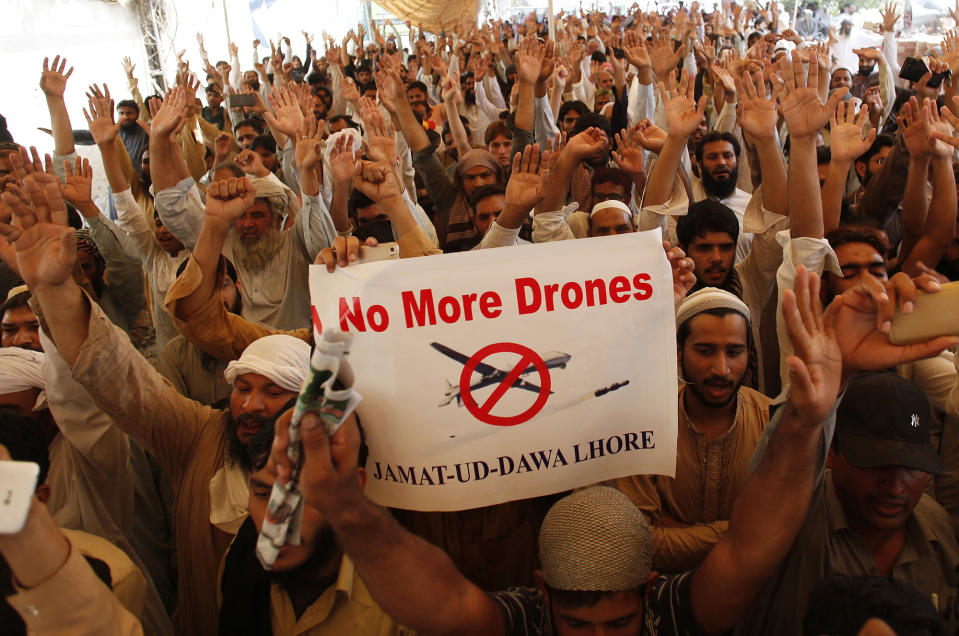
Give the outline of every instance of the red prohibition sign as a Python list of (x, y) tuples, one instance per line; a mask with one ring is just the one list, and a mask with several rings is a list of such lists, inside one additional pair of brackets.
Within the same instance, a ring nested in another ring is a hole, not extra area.
[[(465, 364), (460, 379), (460, 394), (463, 404), (474, 417), (485, 423), (498, 426), (513, 426), (526, 422), (536, 415), (544, 406), (550, 394), (551, 381), (549, 371), (544, 361), (535, 351), (516, 343), (503, 342), (489, 345), (476, 352)], [(521, 358), (514, 368), (505, 376), (482, 406), (478, 405), (471, 394), (471, 377), (479, 363), (493, 354), (507, 352), (519, 354)], [(540, 380), (540, 392), (535, 402), (525, 411), (513, 416), (499, 416), (491, 414), (492, 409), (514, 383), (532, 364), (538, 372)]]

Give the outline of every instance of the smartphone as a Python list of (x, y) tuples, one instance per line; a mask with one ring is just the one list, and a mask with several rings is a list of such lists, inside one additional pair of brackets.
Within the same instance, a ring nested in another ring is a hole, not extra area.
[(358, 259), (352, 264), (360, 264), (386, 260), (399, 259), (399, 245), (395, 242), (383, 243), (373, 247), (369, 246), (361, 245), (359, 250)]
[(920, 342), (941, 336), (959, 336), (959, 282), (952, 282), (943, 285), (939, 293), (928, 293), (918, 290), (914, 311), (909, 314), (896, 313), (890, 333), (890, 342), (897, 345)]
[(249, 94), (243, 94), (239, 95), (228, 95), (229, 104), (231, 108), (238, 107), (250, 107), (254, 106), (256, 102), (255, 95)]
[(0, 534), (15, 534), (23, 528), (36, 490), (39, 471), (39, 466), (33, 462), (7, 461), (0, 461)]

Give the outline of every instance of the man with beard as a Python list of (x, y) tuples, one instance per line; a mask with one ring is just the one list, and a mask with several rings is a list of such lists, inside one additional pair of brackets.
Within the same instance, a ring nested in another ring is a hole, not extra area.
[(888, 135), (878, 135), (868, 150), (857, 158), (854, 163), (855, 170), (861, 185), (851, 196), (854, 205), (859, 203), (874, 175), (878, 172), (893, 149), (895, 144), (894, 139)]
[(134, 100), (122, 100), (117, 105), (117, 111), (119, 122), (119, 135), (125, 147), (136, 172), (140, 176), (142, 172), (141, 162), (142, 154), (147, 150), (149, 143), (149, 129), (139, 121), (139, 108)]
[[(754, 232), (764, 232), (786, 215), (786, 172), (776, 134), (775, 99), (767, 96), (765, 81), (758, 75), (755, 84), (748, 73), (743, 78), (737, 119), (744, 137), (754, 146), (759, 159), (761, 185), (751, 194), (737, 188), (740, 143), (734, 134), (727, 132), (705, 134), (695, 146), (695, 155), (699, 176), (684, 174), (683, 157), (686, 153), (687, 141), (702, 123), (706, 100), (701, 97), (698, 102), (694, 99), (694, 78), (683, 72), (678, 82), (671, 75), (669, 96), (665, 105), (668, 132), (658, 158), (649, 172), (640, 215), (640, 229), (648, 229), (660, 225), (671, 243), (676, 243), (676, 219), (687, 213), (690, 203), (710, 199), (717, 201), (732, 210), (738, 218), (740, 229), (736, 253), (737, 262), (743, 260), (749, 251)], [(743, 231), (743, 224), (748, 206), (754, 206), (750, 231)]]
[[(256, 557), (256, 542), (265, 517), (273, 485), (277, 477), (276, 463), (270, 458), (273, 430), (272, 426), (263, 428), (255, 437), (249, 448), (253, 471), (250, 477), (249, 517), (241, 526), (234, 541), (224, 557), (219, 586), (221, 596), (219, 634), (243, 633), (258, 636), (298, 634), (408, 634), (376, 605), (352, 563), (339, 546), (331, 526), (314, 507), (304, 506), (301, 529), (301, 545), (283, 547), (271, 570), (265, 571)], [(365, 484), (367, 448), (361, 440), (358, 453), (357, 478)]]
[[(320, 127), (315, 127), (310, 136), (302, 133), (303, 120), (297, 105), (292, 107), (301, 118), (299, 123), (278, 119), (276, 125), (293, 132), (303, 203), (301, 210), (295, 195), (262, 165), (259, 155), (249, 150), (242, 151), (237, 158), (238, 164), (250, 178), (232, 178), (211, 183), (208, 189), (206, 214), (195, 182), (186, 170), (178, 146), (170, 141), (169, 132), (175, 129), (182, 115), (168, 98), (154, 118), (151, 148), (151, 172), (156, 192), (156, 206), (163, 224), (190, 250), (197, 244), (201, 228), (208, 226), (218, 247), (235, 264), (241, 285), (244, 318), (279, 329), (305, 328), (311, 325), (308, 297), (308, 268), (320, 251), (331, 244), (338, 232), (350, 229), (345, 202), (335, 224), (322, 197), (315, 169), (323, 154), (319, 144)], [(213, 206), (221, 216), (210, 216), (210, 191), (215, 193), (213, 198), (243, 195), (228, 206)], [(347, 170), (352, 170), (352, 154), (345, 158)], [(174, 103), (182, 99), (182, 93), (176, 92)], [(285, 221), (293, 224), (288, 230)]]
[(476, 84), (473, 72), (467, 71), (460, 76), (460, 88), (463, 98), (463, 103), (460, 107), (461, 113), (469, 122), (471, 137), (475, 139), (483, 138), (485, 130), (498, 114), (498, 110), (485, 111), (477, 102), (476, 95)]
[(414, 113), (420, 121), (428, 120), (430, 115), (429, 92), (427, 85), (420, 81), (412, 81), (407, 86), (407, 95), (409, 103)]
[[(216, 632), (215, 585), (220, 558), (242, 520), (248, 500), (245, 474), (250, 464), (243, 448), (269, 419), (289, 407), (303, 381), (309, 363), (310, 345), (289, 336), (273, 336), (256, 341), (226, 370), (225, 377), (233, 385), (228, 412), (214, 410), (183, 397), (133, 349), (127, 336), (115, 327), (72, 279), (77, 252), (63, 247), (73, 245), (72, 230), (64, 225), (67, 211), (55, 185), (28, 184), (46, 192), (46, 202), (31, 206), (6, 193), (3, 197), (18, 219), (31, 214), (38, 222), (26, 229), (3, 226), (16, 249), (19, 271), (36, 296), (53, 339), (74, 378), (116, 424), (154, 454), (174, 484), (174, 534), (178, 548), (178, 600), (174, 621), (179, 634), (210, 634)], [(207, 218), (224, 219), (249, 209), (253, 193), (251, 185), (232, 182), (229, 187), (211, 187), (207, 196)], [(161, 117), (161, 136), (169, 134)], [(198, 242), (211, 240), (201, 232)]]
[(706, 287), (688, 296), (677, 310), (677, 351), (680, 376), (676, 477), (638, 475), (615, 480), (615, 486), (626, 494), (651, 521), (653, 537), (652, 568), (662, 573), (670, 573), (698, 566), (713, 547), (726, 533), (733, 505), (749, 474), (749, 460), (761, 434), (769, 420), (769, 398), (743, 385), (753, 344), (749, 321), (749, 310), (741, 300), (728, 292)]

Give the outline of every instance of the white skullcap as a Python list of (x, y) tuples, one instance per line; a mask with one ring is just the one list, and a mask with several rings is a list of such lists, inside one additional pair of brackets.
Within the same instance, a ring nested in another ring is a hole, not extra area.
[(610, 199), (603, 202), (598, 203), (594, 205), (590, 213), (590, 217), (591, 217), (601, 210), (613, 208), (623, 211), (629, 218), (632, 218), (632, 212), (626, 204), (618, 200)]
[(710, 309), (729, 309), (739, 313), (750, 323), (750, 311), (743, 301), (733, 294), (715, 287), (706, 287), (691, 294), (680, 304), (676, 314), (676, 322), (677, 328), (692, 318)]
[(43, 353), (18, 347), (5, 347), (0, 349), (0, 394), (6, 394), (34, 388), (45, 390), (45, 382), (41, 369), (45, 357)]
[(332, 134), (327, 138), (324, 153), (328, 159), (340, 136), (348, 136), (352, 137), (352, 147), (355, 152), (362, 148), (362, 136), (357, 128), (347, 127), (337, 132)]
[(287, 335), (269, 335), (256, 340), (245, 349), (239, 359), (229, 363), (224, 373), (226, 381), (232, 385), (238, 376), (249, 373), (258, 374), (266, 377), (279, 386), (290, 391), (299, 391), (307, 375), (310, 363), (311, 347), (306, 341)]
[(646, 518), (624, 493), (607, 486), (595, 486), (572, 493), (555, 503), (545, 517), (539, 536), (539, 549), (542, 575), (549, 586), (558, 590), (619, 591), (635, 589), (646, 583), (650, 574), (653, 545), (652, 535)]

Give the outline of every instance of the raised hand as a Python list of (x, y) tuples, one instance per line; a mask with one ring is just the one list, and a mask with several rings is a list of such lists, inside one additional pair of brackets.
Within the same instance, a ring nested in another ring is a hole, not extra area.
[[(12, 223), (0, 223), (0, 235), (13, 245), (16, 252), (17, 269), (23, 281), (35, 291), (44, 286), (56, 286), (70, 279), (76, 259), (76, 241), (74, 232), (67, 222), (68, 215), (66, 205), (55, 182), (42, 183), (35, 178), (34, 174), (28, 174), (23, 180), (23, 187), (12, 185), (1, 195), (3, 202), (13, 213)], [(10, 158), (12, 164), (19, 164), (22, 158), (13, 153)]]
[(214, 181), (208, 184), (206, 200), (206, 214), (208, 218), (216, 220), (226, 224), (231, 224), (236, 220), (242, 217), (254, 202), (256, 192), (249, 178), (245, 177), (239, 178), (231, 177), (224, 180)]
[(697, 104), (694, 98), (694, 86), (695, 78), (684, 69), (678, 81), (674, 70), (669, 73), (669, 91), (664, 83), (660, 82), (658, 86), (664, 106), (668, 133), (673, 136), (685, 138), (690, 136), (701, 123), (705, 112), (707, 102), (706, 97), (702, 96)]
[(831, 411), (839, 392), (842, 381), (844, 361), (837, 331), (837, 319), (844, 302), (840, 296), (823, 312), (819, 294), (820, 282), (817, 274), (808, 272), (804, 266), (798, 266), (793, 290), (784, 290), (782, 308), (787, 334), (795, 352), (787, 360), (790, 378), (789, 401), (796, 410), (799, 417), (807, 426), (818, 426)]
[[(959, 119), (948, 107), (944, 107), (941, 111), (941, 115), (951, 127), (953, 132), (948, 132), (937, 130), (933, 131), (933, 135), (936, 139), (947, 143), (956, 148), (959, 148), (959, 137), (953, 135), (955, 130), (959, 130)], [(959, 108), (959, 97), (951, 97), (952, 102)]]
[(900, 16), (895, 2), (888, 2), (883, 9), (880, 10), (880, 14), (882, 19), (882, 32), (895, 33), (895, 26)]
[(715, 85), (721, 85), (724, 91), (726, 100), (730, 102), (735, 102), (737, 93), (737, 85), (733, 77), (726, 68), (716, 64), (712, 64), (709, 68), (713, 78)]
[(340, 86), (340, 93), (343, 99), (350, 102), (356, 102), (360, 99), (360, 94), (357, 86), (354, 80), (351, 78), (345, 76), (341, 79)]
[(293, 151), (297, 169), (301, 174), (305, 174), (315, 168), (323, 159), (323, 122), (316, 120), (312, 113), (308, 113), (304, 121), (303, 139), (298, 140)]
[(171, 140), (184, 122), (184, 108), (186, 104), (185, 90), (181, 85), (170, 91), (154, 113), (153, 111), (156, 100), (151, 100), (151, 111), (153, 115), (151, 122), (151, 129), (153, 134), (161, 136), (168, 136)]
[(687, 257), (685, 252), (679, 247), (671, 247), (669, 241), (663, 241), (663, 247), (671, 267), (673, 282), (674, 306), (677, 309), (696, 284), (695, 263), (692, 259)]
[(838, 105), (830, 124), (830, 144), (832, 160), (845, 163), (853, 161), (867, 151), (874, 141), (876, 136), (876, 129), (872, 129), (863, 138), (863, 131), (869, 115), (867, 108), (860, 108), (857, 115), (854, 105), (849, 101), (841, 101)]
[(441, 95), (444, 103), (451, 104), (457, 107), (463, 105), (463, 97), (459, 85), (459, 81), (447, 76), (442, 78), (441, 91)]
[[(69, 161), (64, 161), (65, 175), (65, 181), (59, 185), (60, 191), (64, 199), (78, 209), (88, 206), (92, 203), (92, 191), (93, 171), (88, 159), (82, 159), (78, 156), (75, 160), (75, 167), (71, 167)], [(52, 160), (49, 155), (45, 155), (49, 166), (48, 172), (52, 173)]]
[(397, 141), (396, 130), (392, 123), (388, 124), (374, 101), (369, 98), (361, 98), (361, 116), (365, 124), (369, 143), (369, 149), (368, 153), (369, 158), (375, 161), (382, 161), (392, 165), (396, 163), (397, 155), (396, 145)]
[(122, 65), (126, 75), (129, 79), (133, 79), (133, 73), (136, 65), (132, 62), (130, 57), (122, 57)]
[(635, 31), (630, 30), (626, 32), (624, 39), (624, 44), (623, 48), (628, 62), (639, 70), (651, 69), (651, 58), (645, 42)]
[(653, 32), (652, 47), (649, 53), (653, 70), (657, 78), (664, 79), (678, 66), (679, 61), (685, 53), (685, 45), (674, 50), (672, 41), (670, 37), (668, 29), (658, 29)]
[(295, 94), (287, 89), (274, 87), (268, 97), (268, 100), (275, 113), (264, 112), (264, 117), (270, 126), (295, 140), (303, 133), (304, 116)]
[(756, 73), (754, 77), (748, 72), (743, 74), (742, 79), (736, 78), (736, 87), (739, 98), (737, 117), (742, 130), (756, 140), (769, 140), (775, 138), (778, 115), (774, 97), (766, 94), (766, 86), (761, 73)]
[(577, 161), (582, 161), (602, 152), (608, 147), (609, 142), (608, 138), (604, 132), (598, 128), (594, 127), (590, 127), (569, 139), (564, 150)]
[(240, 151), (234, 162), (242, 169), (245, 174), (257, 177), (266, 177), (270, 175), (270, 171), (265, 167), (259, 154), (250, 150), (246, 149)]
[(40, 88), (47, 97), (63, 97), (67, 81), (72, 74), (74, 69), (72, 66), (64, 73), (67, 62), (65, 56), (62, 60), (58, 54), (50, 65), (48, 58), (44, 58), (40, 83)]
[(506, 188), (505, 199), (506, 205), (525, 214), (536, 206), (544, 196), (546, 184), (550, 169), (546, 162), (540, 162), (540, 149), (539, 144), (533, 144), (525, 147), (522, 153), (517, 152), (513, 158), (512, 169)]
[(776, 93), (781, 102), (781, 109), (791, 137), (815, 137), (828, 122), (839, 102), (849, 90), (845, 87), (836, 89), (825, 104), (820, 102), (818, 91), (819, 72), (818, 57), (815, 53), (810, 55), (809, 70), (807, 79), (799, 53), (793, 50), (791, 63), (784, 60), (782, 67), (782, 77), (775, 77)]
[(84, 116), (94, 140), (98, 146), (110, 145), (114, 143), (119, 131), (120, 125), (114, 121), (114, 102), (111, 98), (108, 87), (104, 84), (102, 93), (97, 85), (92, 85), (88, 94), (88, 109), (83, 110)]
[(514, 58), (517, 69), (517, 81), (532, 84), (536, 82), (539, 78), (545, 55), (545, 47), (535, 38), (527, 36), (521, 44)]
[(643, 148), (640, 144), (633, 140), (630, 134), (624, 134), (617, 132), (615, 135), (617, 150), (611, 153), (612, 158), (618, 167), (635, 179), (638, 176), (645, 174), (645, 169), (643, 159)]
[(666, 131), (656, 126), (648, 119), (644, 119), (639, 122), (631, 129), (631, 133), (635, 136), (639, 144), (645, 149), (658, 155), (666, 142), (667, 135)]
[(914, 95), (908, 102), (902, 105), (897, 121), (907, 149), (911, 157), (929, 157), (929, 147), (926, 135), (926, 131), (922, 124), (920, 117), (920, 108)]
[(345, 184), (348, 186), (353, 177), (353, 171), (356, 158), (354, 154), (353, 141), (353, 137), (349, 135), (340, 135), (336, 140), (330, 152), (330, 160), (331, 174), (334, 184)]
[(922, 276), (914, 280), (901, 271), (886, 282), (869, 275), (861, 276), (855, 285), (843, 293), (836, 321), (836, 331), (842, 354), (845, 373), (887, 369), (901, 364), (936, 355), (946, 348), (959, 344), (959, 337), (940, 337), (924, 342), (907, 345), (892, 345), (887, 337), (897, 308), (904, 313), (910, 313), (914, 309), (917, 285), (928, 292), (937, 293), (941, 287), (930, 277)]
[[(920, 113), (922, 125), (927, 141), (929, 154), (936, 159), (948, 159), (952, 157), (954, 151), (950, 145), (941, 140), (941, 136), (948, 136), (952, 130), (948, 118), (944, 120), (941, 116), (935, 101), (927, 98)], [(943, 111), (948, 112), (948, 108), (944, 107)]]

